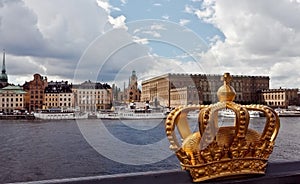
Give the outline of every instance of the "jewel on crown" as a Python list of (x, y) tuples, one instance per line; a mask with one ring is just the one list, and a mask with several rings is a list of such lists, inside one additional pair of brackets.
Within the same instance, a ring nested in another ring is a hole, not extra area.
[[(225, 73), (222, 78), (225, 84), (220, 87), (217, 93), (219, 102), (211, 105), (196, 105), (176, 108), (167, 117), (165, 126), (166, 130), (166, 134), (170, 142), (170, 149), (175, 152), (181, 164), (182, 168), (189, 171), (194, 181), (196, 182), (223, 177), (254, 174), (265, 174), (268, 159), (273, 149), (275, 140), (279, 130), (280, 124), (279, 118), (275, 111), (267, 106), (261, 105), (240, 105), (233, 102), (236, 92), (230, 85), (232, 78), (229, 73)], [(249, 128), (250, 119), (249, 112), (251, 109), (263, 113), (266, 118), (265, 127), (261, 133)], [(218, 127), (218, 112), (224, 109), (230, 109), (235, 113), (234, 126)], [(188, 111), (199, 110), (198, 121), (199, 130), (195, 132), (191, 132), (187, 118)], [(179, 134), (181, 138), (179, 141), (175, 135)]]

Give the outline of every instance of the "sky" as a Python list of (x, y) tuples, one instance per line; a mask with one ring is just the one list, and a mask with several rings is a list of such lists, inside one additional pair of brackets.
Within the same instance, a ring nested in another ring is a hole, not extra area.
[(175, 0), (52, 0), (0, 0), (0, 48), (5, 49), (6, 57), (6, 67), (9, 83), (20, 84), (33, 79), (33, 74), (38, 73), (54, 81), (68, 80), (72, 83), (80, 83), (87, 80), (114, 83), (121, 87), (127, 82), (132, 70), (136, 71), (139, 83), (146, 79), (167, 73), (210, 74), (222, 74), (229, 71), (232, 75), (255, 75), (270, 76), (270, 88), (300, 88), (300, 0), (277, 0), (276, 2), (269, 0)]

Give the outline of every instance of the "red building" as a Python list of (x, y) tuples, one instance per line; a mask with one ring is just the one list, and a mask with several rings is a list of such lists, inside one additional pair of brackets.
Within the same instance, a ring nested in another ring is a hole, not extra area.
[(43, 77), (39, 74), (34, 74), (34, 79), (31, 81), (27, 82), (23, 85), (23, 89), (28, 93), (25, 96), (25, 101), (24, 105), (26, 109), (30, 112), (35, 111), (42, 109), (44, 101), (44, 92), (46, 87), (48, 86), (47, 77)]

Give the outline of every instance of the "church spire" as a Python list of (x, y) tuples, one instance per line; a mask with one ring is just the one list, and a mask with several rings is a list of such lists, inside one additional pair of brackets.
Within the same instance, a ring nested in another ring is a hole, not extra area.
[(5, 62), (5, 49), (3, 49), (3, 59), (2, 70), (2, 74), (5, 74), (6, 73)]

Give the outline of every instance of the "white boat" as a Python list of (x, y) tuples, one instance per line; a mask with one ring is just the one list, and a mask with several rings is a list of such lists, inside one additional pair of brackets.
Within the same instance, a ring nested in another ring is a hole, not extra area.
[(87, 113), (67, 112), (54, 112), (43, 110), (45, 111), (41, 111), (33, 113), (33, 114), (35, 117), (35, 118), (47, 120), (67, 120), (82, 119), (86, 119), (88, 118), (88, 114)]
[(296, 110), (284, 109), (277, 108), (276, 110), (275, 108), (275, 111), (278, 115), (280, 117), (300, 117), (300, 110)]
[[(220, 111), (219, 112), (219, 116), (223, 117), (234, 118), (237, 116), (235, 114), (232, 110), (228, 109), (224, 109)], [(250, 118), (253, 118), (260, 117), (260, 115), (258, 111), (248, 111), (249, 113)]]
[(102, 119), (120, 119), (120, 117), (118, 113), (114, 112), (98, 112), (97, 114), (97, 118)]
[(97, 113), (97, 118), (102, 119), (163, 119), (167, 117), (167, 113), (162, 111), (154, 112), (152, 110), (136, 109), (122, 109), (115, 112), (101, 112)]
[(166, 114), (165, 114), (161, 112), (143, 112), (145, 113), (141, 112), (119, 112), (119, 115), (120, 119), (162, 119), (166, 118)]

